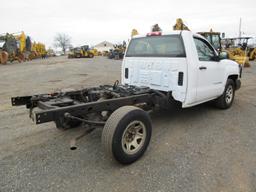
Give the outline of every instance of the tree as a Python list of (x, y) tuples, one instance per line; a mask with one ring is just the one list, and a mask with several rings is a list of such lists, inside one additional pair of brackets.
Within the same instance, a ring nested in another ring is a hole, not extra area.
[(71, 46), (71, 37), (68, 35), (63, 33), (59, 33), (55, 36), (54, 41), (55, 48), (56, 47), (60, 47), (62, 50), (65, 55), (67, 49)]

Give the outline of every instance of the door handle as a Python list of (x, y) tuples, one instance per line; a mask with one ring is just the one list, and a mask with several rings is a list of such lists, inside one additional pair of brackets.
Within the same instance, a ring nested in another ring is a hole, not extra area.
[(204, 66), (200, 66), (199, 69), (202, 70), (206, 70), (208, 68)]

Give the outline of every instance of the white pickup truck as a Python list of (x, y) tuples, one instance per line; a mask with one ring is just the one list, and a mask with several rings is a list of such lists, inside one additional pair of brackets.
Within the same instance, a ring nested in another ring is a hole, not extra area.
[(219, 54), (207, 40), (201, 36), (188, 31), (177, 31), (169, 33), (154, 32), (149, 33), (145, 36), (137, 36), (133, 38), (129, 44), (122, 66), (122, 83), (137, 86), (146, 86), (152, 89), (167, 92), (171, 92), (173, 98), (182, 103), (182, 107), (188, 107), (212, 100), (216, 99), (218, 106), (222, 108), (229, 108), (232, 104), (235, 90), (240, 88), (241, 66), (235, 62), (227, 59), (224, 53)]
[[(150, 141), (152, 128), (150, 117), (147, 111), (155, 108), (155, 106), (166, 106), (170, 102), (175, 101), (181, 103), (183, 107), (189, 107), (212, 100), (216, 103), (216, 106), (222, 109), (227, 109), (232, 105), (236, 90), (240, 88), (241, 83), (240, 81), (242, 69), (240, 65), (233, 61), (227, 59), (226, 53), (218, 53), (208, 41), (201, 36), (188, 31), (177, 31), (169, 33), (159, 32), (154, 32), (132, 38), (127, 49), (122, 65), (122, 82), (120, 85), (117, 80), (114, 85), (102, 85), (95, 87), (65, 92), (59, 92), (29, 96), (12, 97), (12, 106), (26, 105), (30, 112), (30, 116), (35, 123), (39, 124), (52, 121), (55, 122), (57, 128), (62, 130), (83, 125), (87, 134), (97, 127), (103, 127), (102, 136), (102, 142), (107, 155), (120, 163), (125, 164), (133, 163), (143, 155)], [(71, 149), (76, 149), (75, 142), (72, 143)]]

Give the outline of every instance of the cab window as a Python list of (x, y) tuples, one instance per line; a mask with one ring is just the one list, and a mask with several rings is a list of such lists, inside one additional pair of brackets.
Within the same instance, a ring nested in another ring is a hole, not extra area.
[(213, 61), (213, 59), (215, 55), (215, 53), (213, 49), (207, 42), (203, 40), (198, 38), (194, 38), (194, 40), (196, 47), (198, 55), (200, 61)]
[(185, 57), (185, 51), (182, 39), (181, 39), (180, 35), (165, 35), (163, 36), (150, 36), (132, 39), (129, 45), (126, 55), (126, 57)]

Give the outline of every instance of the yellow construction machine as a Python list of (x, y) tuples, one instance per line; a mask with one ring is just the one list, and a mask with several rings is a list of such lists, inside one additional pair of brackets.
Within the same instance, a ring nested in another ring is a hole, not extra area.
[(131, 33), (131, 37), (132, 37), (139, 34), (137, 30), (135, 29), (133, 29)]
[(3, 53), (3, 51), (7, 52), (9, 62), (13, 62), (14, 60), (18, 60), (19, 62), (29, 60), (40, 57), (44, 57), (45, 56), (47, 52), (46, 53), (45, 45), (41, 43), (32, 43), (30, 37), (28, 36), (22, 31), (23, 32), (1, 34), (0, 37), (0, 41), (4, 43), (3, 44), (1, 52)]
[[(251, 49), (251, 51), (247, 52), (248, 51), (247, 46), (247, 42), (245, 47), (241, 46), (234, 46), (222, 47), (222, 41), (226, 42), (225, 41), (229, 42), (231, 40), (232, 44), (233, 45), (234, 45), (233, 42), (234, 39), (225, 39), (223, 40), (221, 38), (221, 33), (219, 32), (214, 32), (212, 29), (208, 32), (199, 32), (197, 33), (205, 37), (213, 46), (218, 52), (225, 51), (227, 52), (229, 59), (233, 60), (242, 65), (246, 67), (250, 67), (249, 62), (249, 57), (250, 57), (252, 59), (256, 57), (256, 49)], [(190, 29), (186, 26), (181, 18), (176, 19), (176, 23), (173, 27), (174, 30), (188, 30)], [(224, 34), (223, 32), (223, 36), (224, 38)]]
[(29, 55), (31, 50), (31, 44), (30, 37), (26, 36), (24, 32), (20, 32), (18, 33), (14, 33), (10, 34), (8, 33), (0, 35), (0, 40), (4, 42), (4, 44), (2, 48), (2, 50), (8, 53), (8, 60), (11, 61), (18, 60), (19, 62), (24, 61), (29, 59)]
[(241, 37), (240, 40), (243, 41), (243, 44), (246, 45), (247, 51), (247, 55), (251, 61), (256, 59), (256, 46), (255, 42), (248, 42), (251, 40), (255, 40), (255, 38), (249, 37)]
[(90, 50), (93, 54), (95, 56), (99, 56), (100, 54), (98, 50), (94, 48)]
[(114, 59), (116, 60), (120, 59), (123, 59), (126, 49), (126, 43), (124, 40), (122, 44), (118, 44), (114, 45), (114, 49), (111, 49), (108, 55), (109, 60), (110, 59)]
[(93, 58), (94, 56), (94, 51), (90, 50), (88, 45), (84, 45), (84, 46), (74, 48), (69, 51), (72, 51), (68, 54), (68, 58)]
[(190, 29), (186, 26), (181, 18), (177, 18), (179, 19), (176, 19), (176, 22), (174, 26), (173, 25), (173, 30), (186, 30), (190, 31)]
[[(7, 33), (5, 34), (1, 34), (0, 36), (0, 40), (3, 44), (1, 48), (1, 52), (7, 52), (8, 54), (7, 60), (13, 62), (11, 61), (18, 60), (20, 63), (22, 59), (19, 50), (15, 36), (12, 34)], [(3, 60), (3, 59), (4, 58), (0, 59)], [(5, 62), (6, 64), (6, 61)]]
[(7, 52), (3, 50), (3, 46), (5, 42), (2, 40), (0, 40), (0, 64), (6, 64), (8, 60), (8, 56), (9, 56)]
[(25, 35), (26, 34), (22, 31), (23, 32), (15, 33), (11, 34), (15, 37), (17, 45), (18, 51), (17, 49), (17, 53), (18, 61), (22, 61), (31, 60), (30, 57), (31, 52), (32, 44), (30, 37)]
[(229, 58), (237, 62), (245, 67), (249, 67), (250, 65), (249, 63), (250, 55), (252, 60), (254, 56), (255, 58), (255, 50), (252, 50), (250, 53), (248, 46), (248, 39), (250, 39), (250, 37), (239, 37), (235, 38), (226, 38), (222, 39), (223, 49), (227, 51)]
[(39, 57), (45, 58), (47, 53), (45, 46), (45, 45), (39, 42), (37, 43), (36, 44), (36, 52), (38, 53)]
[(47, 54), (47, 52), (46, 48), (44, 44), (39, 42), (33, 42), (32, 44), (30, 57), (31, 59), (40, 58), (45, 58)]
[[(205, 37), (219, 53), (220, 52), (222, 51), (221, 41), (221, 33), (219, 32), (214, 32), (211, 28), (209, 32), (199, 32), (197, 33)], [(224, 36), (224, 32), (223, 34), (222, 36)]]
[[(205, 37), (213, 46), (219, 52), (227, 52), (228, 56), (228, 58), (235, 61), (240, 64), (246, 66), (244, 67), (249, 67), (249, 59), (247, 55), (247, 44), (245, 48), (242, 48), (242, 46), (235, 46), (234, 41), (234, 40), (238, 38), (226, 38), (222, 39), (221, 37), (221, 33), (219, 32), (214, 32), (212, 29), (208, 32), (199, 32), (197, 33)], [(226, 34), (222, 33), (222, 37), (226, 36), (224, 35)]]

